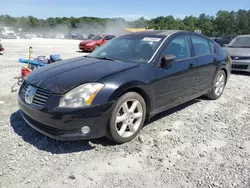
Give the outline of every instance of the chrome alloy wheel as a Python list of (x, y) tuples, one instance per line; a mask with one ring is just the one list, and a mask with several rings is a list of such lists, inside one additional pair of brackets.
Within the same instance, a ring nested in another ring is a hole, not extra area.
[(117, 132), (121, 137), (126, 138), (132, 136), (138, 129), (139, 128), (142, 121), (143, 113), (146, 113), (144, 112), (143, 111), (142, 105), (138, 100), (134, 99), (130, 99), (126, 101), (120, 107), (116, 116), (116, 128)]
[(214, 91), (217, 96), (220, 96), (222, 93), (224, 89), (225, 85), (225, 79), (226, 81), (225, 76), (225, 74), (221, 73), (217, 76), (215, 84), (215, 89)]

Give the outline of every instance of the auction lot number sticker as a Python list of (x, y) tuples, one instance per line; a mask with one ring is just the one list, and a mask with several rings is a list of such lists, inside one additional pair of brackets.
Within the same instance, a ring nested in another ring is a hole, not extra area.
[(144, 41), (151, 42), (158, 42), (162, 39), (160, 38), (156, 38), (146, 37), (142, 40)]

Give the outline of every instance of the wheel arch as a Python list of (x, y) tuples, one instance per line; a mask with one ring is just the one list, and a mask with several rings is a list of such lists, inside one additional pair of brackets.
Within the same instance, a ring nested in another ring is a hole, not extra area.
[(134, 84), (129, 83), (130, 86), (124, 85), (126, 86), (122, 86), (115, 90), (111, 96), (109, 97), (109, 101), (115, 101), (119, 99), (120, 97), (126, 93), (131, 92), (135, 92), (142, 96), (146, 104), (146, 111), (147, 115), (151, 112), (154, 106), (154, 100), (152, 91), (151, 91), (147, 88), (148, 86), (141, 84), (136, 83), (136, 86), (134, 82)]
[(227, 68), (223, 66), (221, 67), (217, 70), (217, 72), (222, 70), (223, 71), (225, 72), (226, 78), (226, 82), (227, 84), (229, 74), (227, 69), (225, 69)]

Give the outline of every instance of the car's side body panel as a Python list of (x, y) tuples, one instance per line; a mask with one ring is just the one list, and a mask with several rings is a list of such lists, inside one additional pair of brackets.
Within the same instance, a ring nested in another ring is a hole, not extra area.
[[(212, 53), (205, 56), (196, 57), (193, 52), (193, 47), (190, 41), (190, 46), (192, 53), (192, 57), (181, 61), (177, 61), (167, 69), (163, 69), (159, 67), (159, 64), (162, 54), (170, 42), (176, 37), (180, 35), (190, 35), (186, 32), (174, 34), (168, 37), (157, 53), (152, 62), (147, 65), (142, 64), (135, 69), (127, 70), (130, 72), (119, 73), (119, 75), (111, 75), (101, 81), (108, 84), (109, 87), (104, 88), (105, 93), (97, 97), (106, 100), (108, 97), (108, 101), (117, 100), (117, 98), (127, 91), (141, 89), (146, 95), (146, 97), (150, 99), (150, 109), (149, 113), (152, 115), (183, 103), (205, 94), (212, 89), (212, 85), (213, 79), (217, 71), (223, 69), (225, 70), (227, 75), (230, 74), (230, 64), (226, 65), (226, 53), (222, 54)], [(205, 37), (203, 37), (211, 42), (213, 41)], [(154, 74), (152, 71), (153, 67), (155, 70)], [(193, 63), (194, 67), (190, 68)], [(111, 84), (109, 80), (113, 80)], [(97, 98), (95, 102), (99, 101)]]

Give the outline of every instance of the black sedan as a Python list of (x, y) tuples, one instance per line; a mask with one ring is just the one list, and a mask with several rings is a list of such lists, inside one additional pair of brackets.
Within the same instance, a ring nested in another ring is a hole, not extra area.
[(231, 60), (226, 51), (213, 41), (206, 37), (193, 32), (181, 31), (148, 31), (129, 34), (115, 38), (87, 56), (70, 59), (51, 64), (36, 70), (27, 77), (20, 89), (18, 98), (21, 115), (30, 126), (49, 137), (61, 140), (68, 140), (91, 139), (106, 136), (119, 144), (134, 139), (143, 126), (146, 118), (148, 119), (158, 113), (203, 95), (205, 95), (211, 99), (218, 99), (222, 94), (231, 72)]
[(228, 44), (237, 36), (233, 35), (228, 35), (230, 36), (221, 36), (214, 39), (214, 41), (216, 41), (219, 45), (223, 47), (223, 46)]

